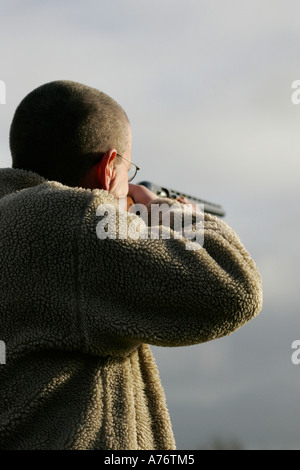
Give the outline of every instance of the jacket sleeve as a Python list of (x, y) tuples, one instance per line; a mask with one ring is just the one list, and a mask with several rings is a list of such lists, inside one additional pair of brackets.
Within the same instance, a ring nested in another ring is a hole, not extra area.
[[(78, 291), (82, 333), (86, 349), (96, 354), (124, 354), (141, 343), (165, 346), (184, 346), (208, 341), (230, 334), (257, 315), (262, 307), (262, 283), (257, 267), (233, 230), (223, 220), (208, 214), (203, 215), (203, 224), (198, 227), (193, 213), (191, 229), (202, 243), (195, 241), (173, 229), (169, 237), (163, 238), (164, 226), (160, 225), (160, 237), (153, 240), (149, 235), (150, 227), (137, 215), (129, 215), (115, 207), (110, 214), (108, 209), (114, 207), (113, 201), (107, 206), (100, 197), (94, 197), (86, 213), (78, 242)], [(172, 205), (173, 201), (164, 199), (164, 203)], [(139, 231), (145, 236), (136, 236)], [(182, 210), (182, 204), (177, 203)]]

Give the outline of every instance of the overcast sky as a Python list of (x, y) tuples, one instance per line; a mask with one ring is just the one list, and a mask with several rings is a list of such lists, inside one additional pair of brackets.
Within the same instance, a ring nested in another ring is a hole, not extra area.
[(300, 78), (300, 5), (298, 0), (205, 0), (58, 0), (1, 0), (0, 57), (0, 79), (6, 83), (6, 104), (0, 104), (0, 167), (11, 166), (8, 137), (10, 123), (17, 105), (24, 96), (37, 86), (56, 79), (69, 79), (93, 86), (112, 96), (125, 108), (131, 122), (133, 137), (132, 160), (142, 168), (136, 182), (146, 179), (223, 205), (226, 211), (225, 219), (237, 232), (259, 267), (264, 282), (264, 307), (260, 316), (232, 335), (214, 342), (186, 348), (170, 349), (153, 348), (166, 394), (178, 448), (185, 449), (209, 447), (217, 438), (227, 445), (235, 440), (244, 448), (300, 448), (300, 367), (291, 362), (291, 343), (300, 338), (299, 306), (300, 252), (299, 186), (300, 106), (292, 102), (292, 82)]

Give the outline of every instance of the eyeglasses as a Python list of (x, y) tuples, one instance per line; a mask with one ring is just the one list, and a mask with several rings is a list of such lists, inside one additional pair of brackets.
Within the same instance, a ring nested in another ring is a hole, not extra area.
[(128, 169), (128, 182), (132, 181), (135, 177), (137, 173), (138, 169), (139, 170), (141, 169), (135, 164), (131, 162), (127, 159), (121, 155), (119, 154), (117, 154), (117, 156), (127, 161), (130, 165)]

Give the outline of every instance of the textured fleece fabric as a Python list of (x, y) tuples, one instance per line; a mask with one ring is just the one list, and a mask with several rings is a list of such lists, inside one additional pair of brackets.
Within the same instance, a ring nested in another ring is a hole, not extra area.
[[(261, 279), (256, 266), (236, 235), (225, 222), (211, 215), (205, 215), (204, 246), (198, 250), (185, 249), (191, 242), (184, 238), (156, 239), (125, 237), (100, 239), (97, 233), (100, 218), (98, 206), (105, 204), (118, 208), (116, 200), (106, 191), (67, 187), (57, 182), (49, 181), (31, 172), (7, 168), (0, 171), (0, 339), (6, 346), (6, 363), (0, 365), (0, 449), (137, 450), (175, 450), (175, 443), (162, 385), (149, 345), (174, 347), (201, 343), (228, 335), (254, 317), (262, 307)], [(121, 234), (134, 219), (144, 231), (146, 226), (140, 217), (120, 211), (121, 216), (118, 228)]]

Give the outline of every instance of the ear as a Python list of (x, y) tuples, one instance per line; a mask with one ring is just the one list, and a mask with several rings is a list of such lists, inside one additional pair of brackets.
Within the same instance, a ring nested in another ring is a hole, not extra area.
[(109, 190), (111, 185), (111, 181), (115, 176), (115, 165), (114, 161), (117, 155), (117, 149), (110, 149), (105, 153), (96, 167), (96, 175), (98, 183), (97, 186), (102, 189)]

